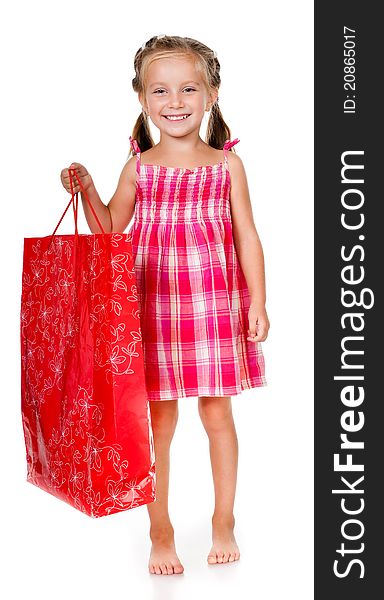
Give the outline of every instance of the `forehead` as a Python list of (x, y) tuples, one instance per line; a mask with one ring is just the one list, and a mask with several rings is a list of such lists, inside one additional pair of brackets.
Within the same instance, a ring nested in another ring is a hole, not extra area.
[(148, 65), (146, 77), (146, 83), (148, 88), (155, 85), (178, 85), (189, 82), (194, 82), (201, 85), (204, 83), (200, 73), (196, 67), (195, 62), (191, 57), (183, 56), (174, 56), (170, 57), (162, 57), (154, 60)]

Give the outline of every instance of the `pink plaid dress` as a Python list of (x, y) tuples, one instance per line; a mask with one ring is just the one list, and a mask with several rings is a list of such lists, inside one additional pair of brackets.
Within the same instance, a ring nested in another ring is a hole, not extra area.
[(191, 169), (141, 163), (141, 153), (136, 140), (130, 138), (132, 147), (137, 156), (136, 171), (136, 202), (132, 233), (132, 244), (138, 292), (146, 386), (149, 400), (173, 400), (184, 397), (238, 395), (244, 389), (266, 385), (263, 355), (261, 345), (247, 340), (250, 295), (234, 246), (230, 206), (230, 177), (227, 154), (229, 148), (240, 140), (226, 141), (223, 150), (223, 162)]

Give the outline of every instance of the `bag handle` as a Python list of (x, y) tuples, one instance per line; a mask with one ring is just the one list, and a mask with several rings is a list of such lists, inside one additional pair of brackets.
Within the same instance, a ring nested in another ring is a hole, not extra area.
[(73, 205), (74, 216), (75, 226), (75, 237), (78, 238), (78, 229), (77, 225), (78, 217), (78, 196), (79, 192), (73, 193), (74, 186), (73, 188), (74, 177), (75, 175), (78, 182), (82, 192), (100, 229), (103, 234), (107, 234), (106, 233), (96, 213), (82, 184), (77, 172), (75, 168), (68, 168), (69, 173), (71, 192), (71, 198), (60, 219), (54, 231), (51, 236), (51, 240), (49, 246), (51, 245), (53, 238), (65, 215), (67, 211), (71, 204)]

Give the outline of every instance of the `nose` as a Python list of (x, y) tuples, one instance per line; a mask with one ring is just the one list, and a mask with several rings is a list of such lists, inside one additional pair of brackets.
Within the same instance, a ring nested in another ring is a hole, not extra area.
[(174, 93), (169, 96), (169, 98), (168, 103), (169, 107), (175, 108), (178, 107), (182, 107), (184, 104), (182, 96), (178, 93)]

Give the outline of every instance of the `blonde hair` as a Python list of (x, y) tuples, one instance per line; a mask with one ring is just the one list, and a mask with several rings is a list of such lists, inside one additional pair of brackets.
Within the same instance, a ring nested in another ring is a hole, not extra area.
[[(135, 76), (132, 81), (133, 90), (143, 97), (145, 93), (146, 75), (149, 64), (155, 59), (172, 56), (187, 56), (193, 60), (197, 71), (201, 74), (208, 91), (218, 90), (221, 84), (220, 73), (220, 65), (215, 52), (202, 43), (193, 38), (163, 35), (150, 38), (135, 54), (134, 62)], [(217, 99), (212, 106), (208, 123), (205, 143), (216, 149), (222, 149), (226, 140), (230, 138), (230, 129), (224, 120), (218, 104)], [(142, 152), (154, 146), (154, 142), (151, 135), (147, 117), (142, 111), (137, 119), (132, 132), (132, 138), (137, 140), (139, 147)], [(131, 153), (135, 153), (131, 147)]]

